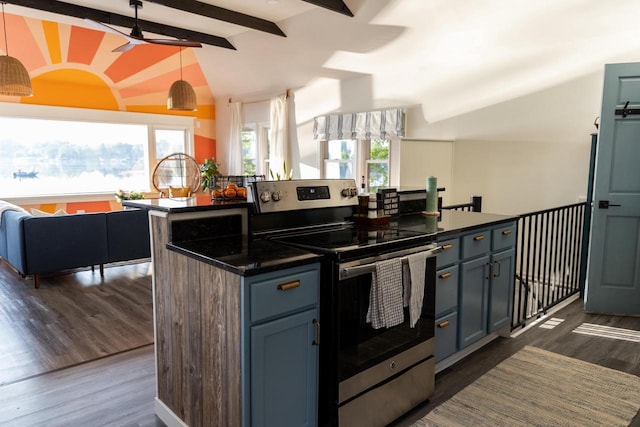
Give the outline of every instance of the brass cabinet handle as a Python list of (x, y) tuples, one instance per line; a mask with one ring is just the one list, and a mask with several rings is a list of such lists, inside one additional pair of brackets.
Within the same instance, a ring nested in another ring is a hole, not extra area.
[(445, 272), (441, 274), (440, 273), (439, 278), (444, 279), (451, 277), (451, 272)]
[(480, 241), (484, 239), (486, 237), (483, 235), (478, 235), (478, 236), (473, 237), (474, 241)]
[(321, 345), (320, 344), (320, 323), (318, 320), (314, 319), (313, 319), (312, 323), (316, 326), (316, 338), (312, 343), (312, 345), (317, 346)]
[(279, 284), (277, 287), (278, 290), (285, 291), (293, 289), (299, 287), (301, 284), (299, 280), (298, 280), (290, 282)]
[(438, 328), (444, 328), (448, 326), (450, 325), (448, 324), (450, 324), (448, 320), (446, 320), (442, 322), (437, 325)]
[(506, 236), (512, 233), (512, 230), (504, 230), (503, 232), (502, 230), (502, 235)]
[(494, 272), (493, 277), (500, 277), (501, 273), (501, 262), (499, 261), (495, 261), (494, 264), (497, 264), (498, 268), (497, 269), (497, 273), (495, 273)]
[(444, 244), (443, 246), (442, 244), (442, 249), (445, 250), (447, 250), (453, 248), (453, 244)]

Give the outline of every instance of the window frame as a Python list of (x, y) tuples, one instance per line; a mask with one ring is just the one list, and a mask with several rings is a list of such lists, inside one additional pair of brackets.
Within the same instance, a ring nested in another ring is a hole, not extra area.
[[(369, 159), (371, 143), (372, 139), (352, 139), (355, 143), (355, 149), (353, 165), (354, 179), (358, 188), (360, 188), (362, 175), (366, 177), (366, 190), (369, 191), (369, 165), (375, 163), (388, 164), (389, 187), (396, 187), (400, 185), (399, 179), (400, 138), (393, 137), (384, 139), (389, 141), (389, 157), (387, 160)], [(328, 148), (329, 140), (320, 140), (320, 145), (319, 149), (320, 161), (321, 177), (326, 178), (327, 169), (326, 166), (328, 162), (343, 162), (336, 159), (332, 160), (328, 159)], [(378, 140), (384, 138), (374, 138)]]
[[(243, 123), (243, 129), (248, 128), (252, 129), (256, 134), (256, 175), (265, 175), (268, 180), (269, 172), (269, 154), (270, 132), (270, 123), (267, 121), (262, 121), (260, 122), (253, 122)], [(244, 168), (244, 157), (242, 157), (242, 174), (246, 175)]]
[[(7, 118), (37, 119), (46, 120), (103, 123), (147, 125), (147, 144), (146, 153), (148, 157), (149, 174), (148, 181), (150, 193), (155, 193), (152, 183), (152, 173), (156, 165), (155, 154), (155, 129), (161, 129), (174, 130), (185, 129), (185, 152), (193, 157), (194, 149), (194, 131), (196, 118), (192, 116), (184, 116), (105, 110), (88, 109), (0, 102), (0, 116)], [(112, 199), (115, 191), (105, 193), (101, 192), (95, 193), (48, 195), (12, 197), (5, 197), (3, 200), (20, 205), (90, 201), (100, 201)]]

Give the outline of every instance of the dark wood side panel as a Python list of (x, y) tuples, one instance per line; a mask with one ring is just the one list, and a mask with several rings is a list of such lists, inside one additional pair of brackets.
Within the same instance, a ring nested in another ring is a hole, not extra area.
[(224, 425), (241, 425), (241, 348), (240, 277), (166, 249), (167, 225), (165, 218), (152, 217), (154, 240), (154, 275), (157, 346), (158, 398), (186, 423), (191, 426)]

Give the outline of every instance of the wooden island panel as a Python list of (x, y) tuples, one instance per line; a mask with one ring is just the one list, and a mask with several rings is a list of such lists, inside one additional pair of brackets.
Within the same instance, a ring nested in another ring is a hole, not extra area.
[(169, 236), (169, 223), (166, 217), (153, 213), (151, 217), (153, 242), (154, 302), (156, 321), (156, 352), (158, 399), (189, 426), (228, 425), (242, 425), (241, 352), (241, 277), (226, 271), (166, 249)]

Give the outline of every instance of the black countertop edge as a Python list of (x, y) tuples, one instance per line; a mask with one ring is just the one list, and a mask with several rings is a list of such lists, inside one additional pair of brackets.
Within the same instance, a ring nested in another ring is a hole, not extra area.
[(467, 231), (484, 228), (491, 228), (506, 223), (512, 222), (517, 220), (519, 216), (493, 214), (478, 212), (443, 210), (440, 217), (426, 217), (419, 213), (415, 213), (399, 216), (397, 220), (399, 229), (422, 232), (423, 233), (436, 233), (438, 239)]
[(123, 200), (122, 205), (126, 207), (135, 208), (172, 213), (185, 213), (226, 209), (245, 208), (251, 208), (253, 203), (238, 201), (229, 202), (221, 201), (211, 201), (209, 196), (196, 196), (198, 197), (180, 198), (164, 198), (152, 199), (130, 200)]
[[(207, 239), (199, 241), (168, 243), (166, 248), (181, 254), (241, 276), (252, 276), (298, 266), (307, 265), (321, 260), (321, 255), (266, 240), (247, 240), (241, 237), (229, 237)], [(223, 254), (229, 246), (242, 247), (242, 252), (228, 255)], [(237, 239), (244, 239), (243, 243), (239, 243)]]
[(513, 221), (517, 220), (517, 217), (512, 217), (510, 218), (502, 219), (478, 225), (472, 225), (465, 227), (461, 227), (456, 229), (439, 231), (437, 233), (438, 238), (448, 236), (473, 230), (488, 227), (493, 227), (501, 224), (513, 222)]

